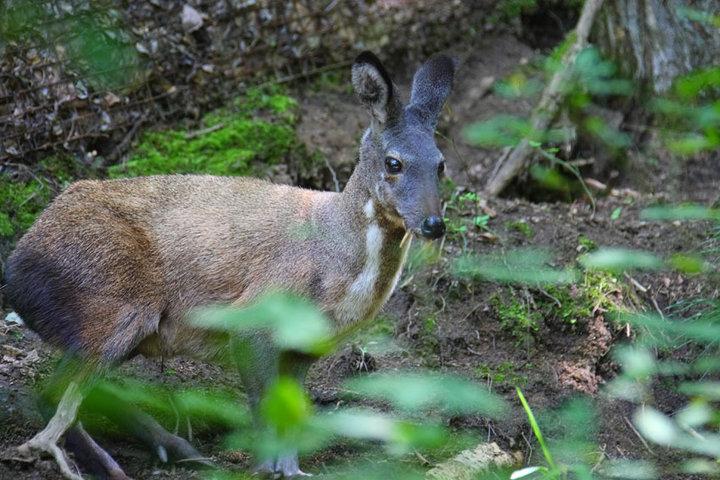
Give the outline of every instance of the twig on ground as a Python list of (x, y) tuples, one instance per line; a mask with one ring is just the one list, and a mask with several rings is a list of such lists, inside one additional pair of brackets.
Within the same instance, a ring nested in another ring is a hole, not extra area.
[(639, 283), (638, 281), (631, 276), (625, 272), (624, 275), (626, 279), (632, 283), (634, 287), (638, 289), (640, 292), (645, 293), (648, 291), (648, 288)]
[(143, 123), (145, 123), (147, 116), (143, 115), (134, 123), (130, 129), (125, 135), (122, 140), (113, 150), (107, 157), (107, 161), (110, 163), (113, 163), (120, 159), (128, 149), (138, 130)]
[(655, 452), (652, 450), (647, 442), (638, 431), (632, 423), (628, 418), (627, 416), (623, 416), (623, 418), (626, 423), (630, 428), (636, 435), (640, 440), (649, 453), (654, 456)]
[(209, 127), (189, 132), (184, 136), (188, 140), (202, 136), (216, 131), (225, 127), (225, 124), (222, 122)]

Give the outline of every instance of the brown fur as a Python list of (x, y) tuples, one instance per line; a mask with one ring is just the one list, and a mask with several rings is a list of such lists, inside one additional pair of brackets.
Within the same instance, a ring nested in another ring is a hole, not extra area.
[[(186, 322), (186, 314), (195, 307), (217, 303), (243, 305), (273, 288), (308, 296), (333, 318), (333, 310), (363, 266), (365, 254), (364, 234), (368, 222), (361, 210), (370, 197), (364, 179), (353, 177), (344, 193), (318, 192), (251, 179), (202, 176), (160, 176), (125, 180), (77, 182), (55, 200), (23, 238), (9, 261), (11, 296), (20, 315), (47, 340), (59, 346), (110, 360), (121, 360), (140, 348), (144, 354), (175, 354), (212, 355), (213, 345)], [(375, 304), (383, 300), (400, 263), (400, 241), (405, 231), (381, 221), (384, 238), (381, 270), (376, 287)], [(27, 298), (38, 293), (38, 283), (48, 298)], [(51, 270), (57, 274), (39, 277), (37, 273)]]

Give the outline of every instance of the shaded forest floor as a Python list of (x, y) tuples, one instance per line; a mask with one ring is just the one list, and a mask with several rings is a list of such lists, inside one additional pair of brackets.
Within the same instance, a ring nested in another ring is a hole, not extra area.
[[(598, 406), (599, 459), (638, 458), (650, 454), (629, 423), (634, 405), (607, 397), (602, 388), (618, 372), (609, 350), (616, 344), (633, 341), (634, 331), (612, 319), (612, 311), (627, 308), (666, 311), (684, 299), (719, 297), (708, 279), (669, 272), (583, 279), (575, 285), (555, 291), (508, 286), (476, 279), (459, 278), (453, 273), (452, 260), (466, 253), (502, 255), (517, 248), (544, 247), (551, 252), (553, 266), (576, 266), (578, 256), (597, 246), (618, 246), (652, 251), (665, 258), (677, 252), (707, 250), (711, 226), (700, 222), (646, 222), (639, 217), (643, 208), (664, 201), (716, 202), (720, 181), (717, 158), (695, 158), (674, 169), (671, 178), (651, 173), (668, 171), (660, 157), (640, 174), (623, 177), (612, 194), (598, 197), (595, 213), (587, 202), (538, 202), (517, 196), (480, 204), (473, 195), (498, 154), (466, 145), (460, 132), (466, 124), (500, 113), (528, 113), (533, 101), (510, 101), (487, 90), (482, 79), (505, 77), (535, 54), (512, 35), (486, 38), (474, 53), (463, 54), (464, 63), (441, 130), (449, 140), (440, 141), (448, 161), (448, 173), (457, 186), (448, 196), (449, 235), (442, 244), (442, 258), (432, 265), (409, 269), (374, 327), (358, 336), (350, 347), (320, 362), (311, 372), (308, 385), (315, 402), (325, 409), (348, 401), (340, 383), (368, 365), (377, 371), (423, 368), (459, 373), (487, 384), (516, 408), (502, 420), (492, 421), (477, 416), (454, 419), (450, 426), (474, 436), (477, 441), (494, 441), (504, 448), (532, 458), (531, 433), (515, 399), (514, 386), (520, 386), (536, 411), (554, 408), (579, 395), (590, 395)], [(43, 426), (33, 402), (34, 386), (51, 371), (54, 354), (24, 327), (0, 323), (0, 450), (24, 442)], [(368, 119), (345, 88), (338, 87), (331, 90), (299, 88), (300, 118), (297, 133), (310, 149), (322, 151), (341, 180), (351, 172), (358, 138)], [(239, 379), (219, 368), (181, 359), (160, 361), (137, 358), (122, 368), (120, 373), (168, 385), (235, 389)], [(148, 451), (116, 435), (98, 437), (131, 477), (167, 479), (200, 478), (196, 471), (160, 464)], [(303, 460), (305, 470), (319, 475), (360, 457), (378, 455), (378, 447), (342, 443)], [(243, 452), (224, 453), (219, 434), (196, 430), (194, 441), (199, 450), (230, 470), (248, 469), (253, 460)], [(0, 479), (60, 479), (52, 461), (32, 466), (0, 461)], [(656, 385), (657, 408), (668, 413), (679, 407), (678, 399), (667, 386)], [(378, 334), (389, 334), (393, 348), (377, 350), (375, 341)], [(669, 353), (679, 359), (698, 354), (689, 347)], [(358, 351), (368, 352), (373, 362), (358, 362)], [(655, 448), (651, 454), (661, 459), (664, 452)], [(423, 464), (424, 460), (411, 456), (407, 461)], [(406, 86), (409, 79), (401, 77), (396, 82)], [(424, 459), (434, 464), (446, 458)]]

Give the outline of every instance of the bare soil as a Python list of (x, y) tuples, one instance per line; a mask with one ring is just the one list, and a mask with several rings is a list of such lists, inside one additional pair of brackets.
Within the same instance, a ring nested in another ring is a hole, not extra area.
[[(632, 340), (634, 333), (598, 314), (572, 329), (543, 321), (533, 345), (522, 345), (499, 325), (489, 299), (503, 287), (491, 282), (458, 280), (450, 272), (450, 260), (464, 251), (483, 254), (523, 247), (546, 247), (553, 252), (555, 266), (575, 265), (581, 234), (601, 246), (620, 246), (653, 251), (661, 255), (703, 249), (710, 227), (701, 223), (651, 223), (639, 219), (642, 208), (664, 200), (714, 201), (720, 186), (720, 171), (710, 168), (715, 158), (690, 160), (678, 177), (646, 181), (636, 185), (626, 182), (627, 191), (598, 199), (595, 213), (586, 202), (566, 203), (536, 203), (522, 198), (496, 199), (487, 206), (498, 214), (489, 221), (490, 235), (480, 229), (447, 238), (443, 245), (443, 258), (435, 265), (406, 275), (382, 314), (395, 322), (393, 336), (398, 348), (372, 357), (373, 368), (382, 371), (410, 368), (431, 368), (458, 373), (483, 381), (516, 406), (513, 387), (507, 382), (494, 383), (478, 373), (479, 366), (513, 365), (515, 373), (523, 378), (523, 391), (537, 411), (554, 407), (581, 394), (588, 394), (598, 405), (600, 447), (605, 458), (665, 458), (658, 448), (649, 453), (628, 422), (634, 406), (605, 396), (602, 388), (618, 371), (608, 352), (613, 345)], [(449, 110), (440, 128), (448, 138), (441, 145), (447, 156), (449, 176), (468, 188), (479, 187), (499, 152), (475, 148), (465, 143), (460, 132), (466, 124), (500, 113), (526, 113), (533, 105), (497, 97), (478, 79), (503, 77), (536, 53), (510, 35), (487, 37), (475, 53), (465, 54)], [(0, 451), (22, 443), (44, 426), (34, 403), (34, 387), (51, 372), (54, 353), (26, 328), (0, 322)], [(325, 153), (341, 185), (352, 170), (357, 142), (368, 118), (355, 104), (351, 94), (343, 90), (314, 92), (308, 88), (302, 94), (300, 136), (312, 147)], [(137, 358), (122, 371), (161, 384), (236, 389), (238, 377), (218, 367), (180, 359), (166, 360), (162, 372), (159, 361)], [(666, 272), (634, 276), (633, 280), (646, 289), (633, 288), (634, 301), (642, 308), (664, 310), (681, 299), (702, 296), (716, 299), (719, 293), (701, 278)], [(183, 479), (200, 477), (194, 470), (160, 464), (151, 453), (122, 437), (102, 434), (98, 439), (133, 478)], [(328, 406), (347, 402), (340, 383), (349, 375), (358, 374), (357, 355), (349, 348), (319, 362), (309, 375), (308, 388), (318, 404)], [(475, 416), (455, 419), (451, 425), (474, 433), (479, 438), (498, 442), (504, 448), (531, 454), (529, 428), (518, 406), (514, 412), (499, 422)], [(193, 437), (197, 448), (221, 465), (240, 472), (249, 467), (253, 460), (243, 452), (223, 452), (220, 434), (202, 430)], [(362, 447), (342, 444), (304, 459), (304, 469), (319, 475), (330, 465), (340, 465), (366, 453)], [(60, 479), (52, 461), (31, 465), (10, 461), (0, 461), (0, 480)], [(668, 412), (678, 409), (680, 400), (658, 385), (657, 408)], [(526, 222), (534, 233), (528, 237), (511, 226), (518, 221)], [(429, 315), (435, 317), (436, 329), (429, 334), (422, 324)], [(611, 220), (611, 213), (621, 207), (620, 218)], [(324, 185), (332, 180), (329, 169)], [(238, 389), (238, 402), (244, 401)]]

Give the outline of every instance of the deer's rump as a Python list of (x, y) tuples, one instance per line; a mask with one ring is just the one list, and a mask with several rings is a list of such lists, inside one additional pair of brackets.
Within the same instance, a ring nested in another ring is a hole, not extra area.
[(80, 354), (98, 356), (105, 360), (119, 360), (126, 355), (146, 336), (157, 329), (162, 309), (162, 289), (156, 267), (153, 263), (152, 245), (139, 228), (101, 204), (87, 201), (69, 202), (62, 195), (45, 211), (20, 242), (8, 261), (6, 272), (7, 293), (10, 303), (28, 325), (49, 343)]

